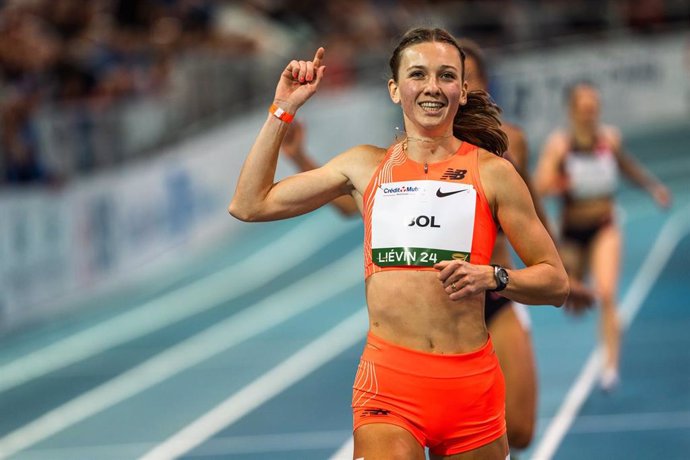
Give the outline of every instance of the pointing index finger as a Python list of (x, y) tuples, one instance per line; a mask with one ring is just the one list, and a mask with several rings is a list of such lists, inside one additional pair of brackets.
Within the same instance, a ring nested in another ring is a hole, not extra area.
[(323, 58), (325, 53), (325, 49), (323, 47), (319, 47), (316, 52), (313, 61), (313, 65), (315, 70), (319, 68), (321, 65), (321, 61)]

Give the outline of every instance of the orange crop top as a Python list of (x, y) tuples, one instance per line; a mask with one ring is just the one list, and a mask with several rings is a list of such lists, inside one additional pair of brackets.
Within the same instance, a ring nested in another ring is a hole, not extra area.
[(498, 230), (482, 187), (478, 170), (479, 148), (464, 141), (455, 154), (447, 160), (437, 163), (423, 164), (410, 160), (403, 149), (403, 142), (391, 147), (371, 179), (363, 197), (365, 279), (379, 271), (398, 270), (434, 270), (433, 265), (443, 260), (460, 259), (469, 261), (475, 264), (489, 264)]

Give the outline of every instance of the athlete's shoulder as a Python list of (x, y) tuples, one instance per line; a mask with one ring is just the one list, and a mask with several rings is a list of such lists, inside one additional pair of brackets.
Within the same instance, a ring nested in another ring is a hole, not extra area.
[(350, 179), (351, 181), (359, 183), (362, 178), (369, 178), (384, 158), (386, 154), (387, 149), (371, 145), (358, 145), (347, 150), (337, 156), (331, 160), (332, 165)]
[(546, 139), (546, 144), (553, 144), (565, 146), (569, 145), (570, 141), (570, 134), (564, 128), (558, 128), (551, 131), (548, 135)]
[(620, 129), (618, 127), (611, 125), (607, 125), (605, 124), (600, 127), (600, 135), (609, 143), (615, 146), (620, 144), (622, 136)]
[(543, 150), (543, 154), (550, 156), (562, 157), (570, 150), (571, 138), (568, 132), (563, 129), (557, 129), (548, 134), (544, 143)]
[(367, 160), (373, 158), (382, 157), (386, 155), (387, 149), (381, 147), (365, 144), (352, 147), (345, 151), (340, 154), (339, 157), (352, 160)]
[(505, 158), (497, 155), (484, 149), (479, 148), (478, 155), (478, 166), (483, 176), (487, 175), (493, 177), (497, 174), (505, 174), (511, 170), (515, 173), (515, 168), (511, 162)]
[(385, 155), (387, 150), (378, 146), (362, 144), (352, 147), (338, 155), (333, 160), (337, 163), (343, 164), (346, 163), (351, 163), (358, 164), (363, 163), (380, 162)]
[(480, 149), (478, 159), (478, 167), (482, 185), (484, 192), (489, 203), (495, 203), (497, 198), (520, 186), (518, 182), (522, 182), (519, 174), (513, 164), (508, 160), (493, 153)]

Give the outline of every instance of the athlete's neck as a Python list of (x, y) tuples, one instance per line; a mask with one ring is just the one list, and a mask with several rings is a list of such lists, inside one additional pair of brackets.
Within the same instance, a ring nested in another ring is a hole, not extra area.
[(597, 133), (597, 129), (595, 125), (594, 127), (587, 125), (579, 125), (573, 124), (571, 130), (572, 139), (576, 145), (586, 147), (593, 146), (596, 141)]
[(407, 136), (403, 141), (403, 148), (410, 159), (420, 162), (436, 162), (445, 160), (456, 152), (459, 147), (460, 141), (451, 135), (436, 137), (425, 137)]

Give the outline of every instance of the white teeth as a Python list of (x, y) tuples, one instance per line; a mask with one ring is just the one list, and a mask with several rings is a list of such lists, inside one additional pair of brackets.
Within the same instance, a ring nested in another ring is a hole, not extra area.
[(425, 109), (440, 109), (443, 105), (442, 103), (438, 102), (424, 102), (420, 103), (420, 106)]

